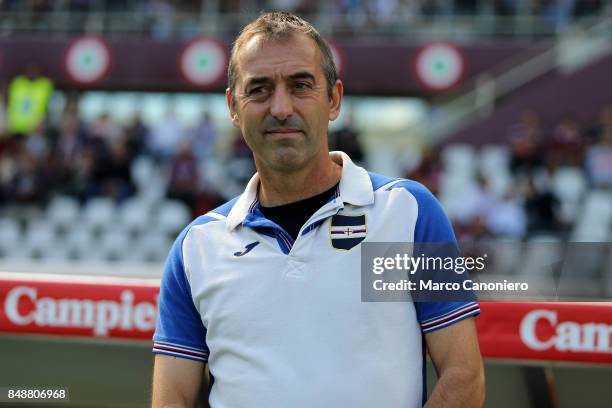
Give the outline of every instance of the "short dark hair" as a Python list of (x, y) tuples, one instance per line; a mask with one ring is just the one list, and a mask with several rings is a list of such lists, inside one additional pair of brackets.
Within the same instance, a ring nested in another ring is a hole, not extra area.
[(306, 35), (314, 41), (320, 50), (322, 57), (322, 66), (326, 79), (328, 95), (331, 97), (333, 88), (338, 78), (336, 67), (333, 59), (333, 55), (329, 46), (316, 29), (309, 23), (303, 19), (293, 14), (286, 12), (270, 12), (262, 15), (252, 22), (245, 26), (238, 36), (233, 44), (227, 72), (228, 78), (228, 86), (232, 95), (233, 95), (237, 74), (237, 53), (244, 45), (248, 41), (256, 35), (262, 35), (264, 42), (272, 40), (284, 40), (289, 38), (295, 34), (302, 34)]

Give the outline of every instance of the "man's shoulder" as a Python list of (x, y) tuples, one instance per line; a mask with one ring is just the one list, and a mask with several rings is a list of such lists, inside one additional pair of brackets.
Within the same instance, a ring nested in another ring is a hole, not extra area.
[(238, 196), (212, 210), (204, 214), (199, 216), (186, 226), (179, 235), (178, 240), (182, 241), (185, 237), (193, 228), (201, 226), (217, 221), (224, 221), (239, 198), (241, 196)]
[(196, 222), (200, 218), (205, 217), (209, 217), (217, 219), (226, 219), (232, 209), (240, 197), (240, 195), (230, 200), (196, 219)]
[(420, 203), (432, 200), (436, 200), (430, 190), (422, 184), (416, 181), (404, 178), (393, 177), (382, 175), (372, 172), (368, 172), (372, 185), (374, 191), (387, 191), (395, 189), (403, 189), (407, 191)]

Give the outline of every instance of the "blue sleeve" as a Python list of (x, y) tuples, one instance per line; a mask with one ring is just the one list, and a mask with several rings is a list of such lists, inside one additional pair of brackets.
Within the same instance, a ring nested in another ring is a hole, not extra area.
[(182, 244), (189, 227), (179, 236), (170, 251), (162, 278), (159, 299), (159, 310), (155, 333), (153, 339), (153, 353), (162, 354), (204, 362), (208, 360), (209, 351), (205, 341), (206, 335), (206, 329), (194, 304), (184, 266), (182, 252)]
[[(449, 244), (456, 248), (456, 239), (451, 225), (445, 213), (437, 199), (421, 184), (411, 181), (398, 183), (397, 187), (404, 187), (415, 197), (418, 207), (418, 215), (414, 235), (415, 249), (419, 243), (424, 243), (430, 247), (432, 243)], [(415, 302), (416, 311), (423, 333), (427, 333), (450, 325), (466, 318), (480, 314), (480, 309), (473, 293), (469, 293), (465, 300), (459, 301), (433, 301)], [(452, 274), (454, 278), (462, 280), (467, 278), (467, 273), (462, 274)]]

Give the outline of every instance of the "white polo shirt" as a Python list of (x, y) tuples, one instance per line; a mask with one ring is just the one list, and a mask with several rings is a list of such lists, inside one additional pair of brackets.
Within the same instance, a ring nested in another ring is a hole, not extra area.
[(376, 175), (354, 165), (345, 153), (331, 152), (332, 159), (343, 165), (342, 177), (336, 194), (308, 220), (295, 241), (279, 226), (262, 216), (257, 198), (258, 174), (254, 175), (242, 195), (194, 221), (180, 234), (171, 250), (162, 280), (157, 327), (154, 337), (154, 352), (206, 362), (213, 377), (209, 401), (212, 408), (363, 407), (407, 408), (422, 406), (425, 400), (425, 359), (423, 333), (438, 329), (480, 312), (476, 302), (361, 302), (360, 244), (363, 240), (375, 242), (454, 242), (455, 238), (447, 218), (434, 196), (419, 183)]

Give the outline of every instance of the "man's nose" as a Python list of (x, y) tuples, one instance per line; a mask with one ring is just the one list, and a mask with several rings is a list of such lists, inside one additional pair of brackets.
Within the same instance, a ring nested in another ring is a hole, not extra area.
[(284, 120), (291, 116), (293, 112), (293, 108), (292, 99), (290, 94), (286, 88), (281, 86), (276, 88), (271, 98), (270, 114), (279, 120)]

